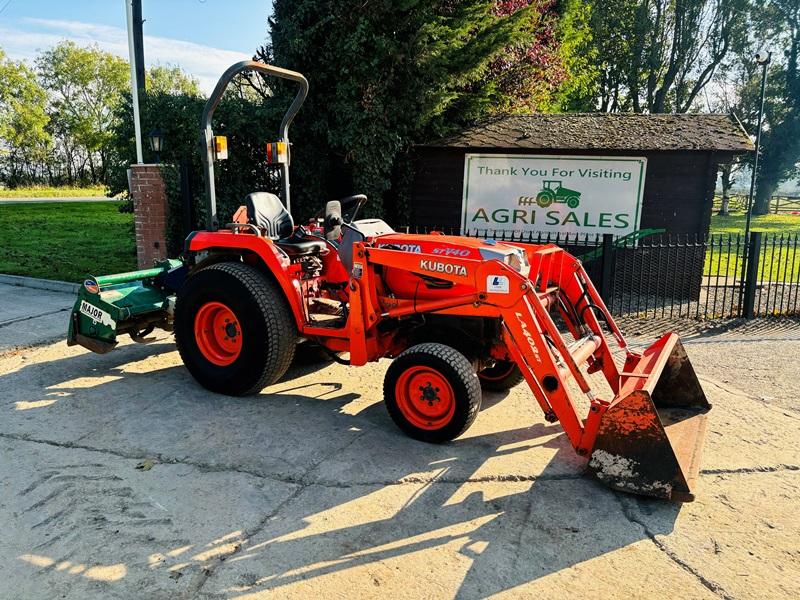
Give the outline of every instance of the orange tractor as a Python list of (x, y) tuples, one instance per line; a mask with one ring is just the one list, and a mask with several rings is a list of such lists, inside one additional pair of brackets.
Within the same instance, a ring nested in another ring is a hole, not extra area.
[[(199, 383), (213, 392), (234, 395), (254, 394), (280, 379), (291, 365), (297, 343), (304, 340), (323, 347), (335, 359), (355, 367), (385, 358), (392, 359), (385, 376), (384, 399), (390, 417), (408, 436), (428, 442), (446, 442), (463, 434), (478, 416), (483, 389), (504, 390), (525, 381), (548, 422), (560, 422), (576, 453), (587, 458), (589, 472), (614, 489), (681, 501), (692, 500), (709, 405), (677, 335), (668, 333), (643, 352), (632, 352), (578, 260), (555, 245), (528, 245), (437, 234), (413, 235), (398, 233), (381, 220), (355, 218), (367, 199), (360, 195), (328, 203), (323, 215), (307, 224), (295, 226), (289, 211), (289, 126), (307, 94), (308, 84), (301, 74), (254, 62), (241, 62), (226, 70), (204, 110), (202, 142), (206, 173), (207, 229), (189, 234), (181, 261), (168, 261), (145, 271), (87, 279), (72, 312), (68, 341), (101, 353), (112, 349), (123, 332), (142, 342), (155, 327), (173, 331), (182, 360)], [(231, 78), (247, 69), (295, 82), (300, 88), (281, 126), (280, 141), (268, 145), (271, 160), (283, 168), (283, 200), (264, 191), (250, 194), (227, 226), (217, 224), (213, 164), (224, 148), (224, 140), (212, 136), (212, 114)], [(602, 391), (591, 382), (604, 380)]]

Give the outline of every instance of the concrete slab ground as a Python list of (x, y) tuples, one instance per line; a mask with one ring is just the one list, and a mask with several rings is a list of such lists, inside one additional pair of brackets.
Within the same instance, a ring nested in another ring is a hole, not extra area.
[(18, 348), (27, 347), (58, 339), (63, 336), (68, 324), (68, 312), (74, 303), (74, 295), (45, 290), (0, 283), (0, 352)]
[[(442, 598), (615, 598), (660, 596), (687, 598), (796, 598), (800, 593), (800, 521), (796, 518), (800, 491), (800, 403), (793, 391), (800, 339), (728, 341), (690, 340), (686, 347), (713, 405), (697, 501), (679, 505), (612, 492), (583, 475), (583, 462), (574, 454), (559, 426), (546, 423), (524, 387), (485, 396), (484, 407), (474, 426), (459, 441), (435, 447), (405, 438), (392, 424), (380, 400), (386, 361), (362, 368), (299, 361), (285, 379), (254, 398), (223, 398), (200, 389), (183, 367), (170, 337), (163, 336), (151, 345), (124, 344), (103, 357), (58, 342), (0, 353), (0, 598), (351, 598), (355, 597)], [(755, 368), (772, 364), (770, 380)]]

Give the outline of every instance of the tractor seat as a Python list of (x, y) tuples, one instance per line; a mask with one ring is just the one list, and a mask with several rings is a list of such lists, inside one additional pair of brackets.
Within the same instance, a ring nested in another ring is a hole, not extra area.
[(273, 240), (288, 239), (294, 231), (294, 224), (290, 213), (285, 209), (280, 200), (275, 194), (264, 192), (255, 192), (248, 195), (245, 200), (248, 222), (266, 230), (266, 235)]
[(290, 237), (282, 240), (276, 240), (275, 243), (291, 258), (310, 255), (317, 255), (324, 251), (327, 247), (326, 243), (320, 239), (306, 238), (294, 234)]
[(295, 257), (318, 254), (327, 247), (324, 241), (297, 235), (291, 215), (284, 207), (276, 194), (265, 192), (255, 192), (248, 195), (245, 200), (248, 222), (264, 229), (267, 235), (291, 258)]

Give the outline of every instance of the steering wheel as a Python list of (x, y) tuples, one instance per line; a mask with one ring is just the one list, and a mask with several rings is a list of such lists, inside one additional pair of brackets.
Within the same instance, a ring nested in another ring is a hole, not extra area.
[(343, 221), (348, 224), (351, 224), (355, 219), (360, 209), (368, 200), (367, 196), (363, 194), (357, 194), (340, 199), (339, 199), (342, 209)]
[[(359, 211), (368, 200), (367, 196), (363, 194), (358, 194), (342, 198), (332, 202), (340, 202), (342, 222), (350, 225), (355, 219)], [(314, 219), (321, 219), (325, 217), (329, 207), (327, 206), (321, 209), (314, 215)]]

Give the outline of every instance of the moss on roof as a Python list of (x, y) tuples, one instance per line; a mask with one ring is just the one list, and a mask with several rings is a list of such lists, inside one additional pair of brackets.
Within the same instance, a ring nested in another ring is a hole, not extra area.
[(560, 113), (504, 116), (488, 119), (448, 137), (421, 145), (433, 147), (451, 147), (481, 149), (571, 149), (638, 150), (674, 150), (723, 151), (741, 153), (754, 150), (753, 143), (737, 119), (733, 115), (717, 114), (694, 114)]

